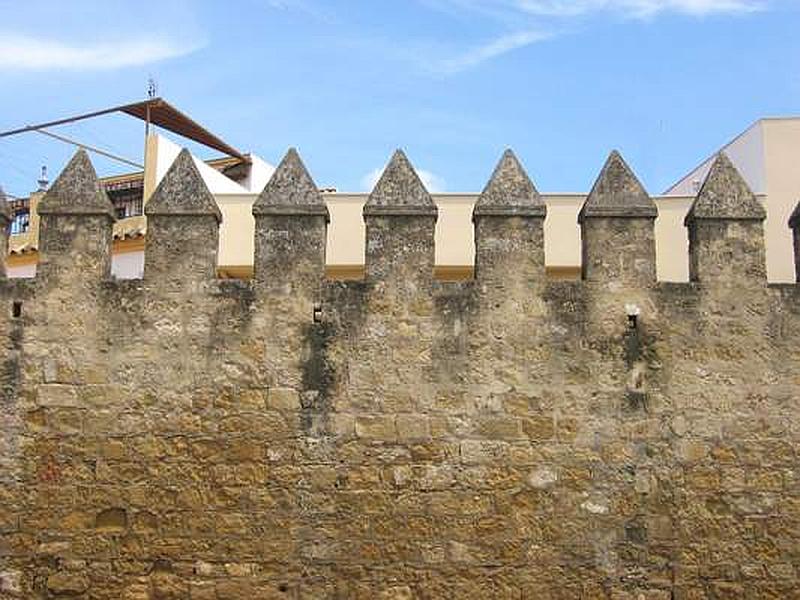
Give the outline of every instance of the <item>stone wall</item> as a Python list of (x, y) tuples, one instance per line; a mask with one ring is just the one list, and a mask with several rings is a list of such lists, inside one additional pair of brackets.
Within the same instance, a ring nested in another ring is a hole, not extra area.
[(78, 153), (42, 202), (42, 268), (34, 281), (0, 279), (0, 428), (0, 598), (173, 599), (208, 600), (270, 598), (540, 598), (669, 599), (798, 597), (800, 558), (800, 409), (800, 285), (767, 285), (763, 273), (763, 211), (724, 155), (719, 157), (688, 218), (693, 284), (657, 283), (652, 231), (656, 208), (618, 153), (612, 154), (581, 214), (585, 280), (559, 283), (545, 281), (542, 227), (547, 210), (513, 154), (505, 154), (475, 209), (476, 279), (446, 284), (432, 278), (435, 207), (403, 153), (396, 153), (366, 206), (367, 279), (357, 282), (324, 282), (325, 205), (295, 151), (290, 151), (254, 207), (257, 223), (254, 281), (213, 280), (219, 213), (187, 154), (178, 158), (148, 205), (147, 264), (144, 280), (116, 281), (107, 276), (112, 214), (85, 153)]

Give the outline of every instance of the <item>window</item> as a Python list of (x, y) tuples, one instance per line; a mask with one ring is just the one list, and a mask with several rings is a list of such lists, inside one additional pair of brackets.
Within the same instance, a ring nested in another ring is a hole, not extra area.
[(108, 195), (114, 207), (117, 218), (122, 219), (142, 215), (143, 213), (143, 193), (142, 182), (137, 180), (132, 182), (123, 182), (110, 185), (105, 188)]
[(113, 199), (117, 218), (122, 219), (130, 217), (142, 215), (143, 213), (143, 207), (142, 196), (136, 197), (125, 197)]
[(24, 209), (16, 210), (13, 215), (10, 230), (11, 235), (15, 235), (24, 233), (28, 231), (30, 226), (30, 210), (26, 208)]

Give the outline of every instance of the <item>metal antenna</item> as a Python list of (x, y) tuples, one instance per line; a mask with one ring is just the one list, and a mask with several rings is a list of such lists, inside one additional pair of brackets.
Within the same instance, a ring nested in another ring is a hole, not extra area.
[(41, 177), (37, 181), (38, 187), (39, 185), (38, 191), (42, 192), (47, 190), (49, 184), (49, 180), (47, 174), (47, 168), (44, 164), (41, 168)]
[(149, 99), (153, 99), (157, 97), (158, 89), (157, 82), (152, 76), (148, 78), (147, 87), (147, 96)]

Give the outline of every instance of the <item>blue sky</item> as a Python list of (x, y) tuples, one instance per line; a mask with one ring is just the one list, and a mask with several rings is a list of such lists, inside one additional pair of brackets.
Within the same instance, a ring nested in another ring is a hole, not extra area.
[[(403, 147), (434, 189), (446, 191), (480, 191), (504, 148), (513, 147), (541, 191), (587, 191), (611, 148), (619, 148), (652, 194), (658, 193), (758, 117), (800, 113), (800, 0), (413, 0), (395, 1), (251, 0), (192, 2), (185, 0), (80, 2), (0, 0), (0, 130), (144, 98), (148, 76), (156, 78), (160, 94), (236, 147), (254, 152), (276, 165), (288, 146), (297, 146), (318, 184), (350, 191), (364, 190), (395, 147)], [(57, 174), (73, 150), (36, 134), (0, 139), (0, 183), (10, 194), (25, 195), (33, 188), (40, 164)], [(128, 117), (114, 116), (55, 130), (141, 161), (144, 126)], [(94, 161), (102, 175), (126, 169), (99, 158)]]

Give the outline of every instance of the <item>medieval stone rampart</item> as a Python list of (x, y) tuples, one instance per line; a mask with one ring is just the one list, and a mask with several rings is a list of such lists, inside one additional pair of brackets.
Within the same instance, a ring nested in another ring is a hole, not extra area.
[[(327, 207), (297, 154), (290, 150), (256, 203), (255, 278), (251, 281), (215, 280), (220, 213), (187, 152), (180, 155), (147, 206), (146, 266), (144, 280), (116, 281), (108, 277), (113, 212), (85, 152), (76, 155), (41, 203), (40, 270), (34, 280), (0, 280), (0, 598), (79, 598), (105, 600), (308, 598), (606, 598), (610, 599), (797, 598), (800, 562), (800, 285), (767, 285), (764, 266), (763, 209), (725, 156), (720, 155), (687, 218), (692, 284), (668, 284), (655, 281), (654, 204), (618, 153), (612, 153), (580, 214), (583, 244), (583, 281), (550, 283), (545, 279), (543, 234), (546, 206), (513, 154), (507, 151), (475, 207), (476, 279), (449, 284), (433, 280), (435, 205), (403, 153), (396, 153), (366, 204), (366, 280), (355, 282), (324, 281)], [(798, 249), (798, 214), (791, 220)]]

